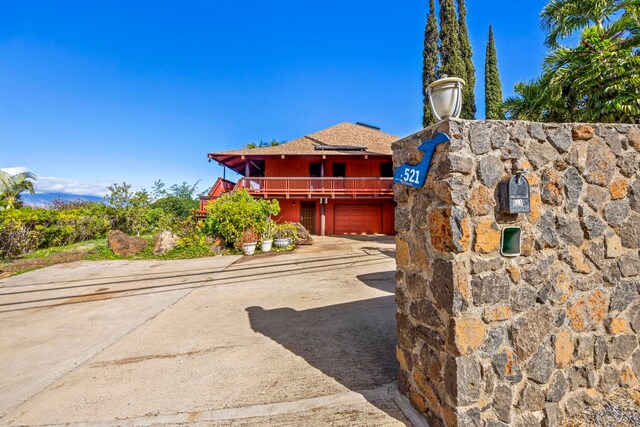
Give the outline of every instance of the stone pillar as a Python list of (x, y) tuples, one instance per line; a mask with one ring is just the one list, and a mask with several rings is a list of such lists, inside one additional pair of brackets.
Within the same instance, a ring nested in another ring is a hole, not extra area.
[[(574, 415), (618, 387), (637, 387), (640, 373), (640, 351), (636, 334), (640, 331), (640, 128), (636, 125), (602, 125), (546, 124), (521, 122), (447, 120), (394, 143), (394, 166), (419, 163), (422, 155), (417, 146), (440, 131), (450, 134), (451, 141), (436, 149), (426, 183), (421, 190), (395, 185), (397, 246), (397, 312), (399, 377), (400, 387), (434, 427), (532, 425), (556, 426), (568, 415)], [(532, 213), (512, 215), (498, 212), (498, 186), (510, 175), (513, 161), (530, 183)], [(522, 256), (508, 259), (500, 255), (501, 227), (515, 224), (523, 229)]]

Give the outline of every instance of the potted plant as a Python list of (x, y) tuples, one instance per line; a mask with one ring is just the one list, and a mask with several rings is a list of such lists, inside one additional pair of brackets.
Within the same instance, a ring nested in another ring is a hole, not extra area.
[(272, 247), (273, 241), (276, 225), (272, 219), (268, 218), (265, 222), (262, 229), (261, 236), (262, 240), (261, 241), (261, 248), (260, 248), (262, 252), (270, 252)]
[(290, 231), (286, 224), (280, 224), (276, 226), (275, 233), (275, 237), (274, 244), (276, 248), (285, 248), (290, 245), (291, 241), (290, 240)]
[(243, 234), (238, 241), (236, 246), (241, 246), (244, 254), (249, 256), (254, 255), (258, 239), (258, 236), (255, 228), (251, 227), (245, 230)]
[(294, 243), (297, 236), (296, 227), (291, 223), (284, 223), (276, 226), (274, 245), (278, 248), (285, 248), (289, 246)]

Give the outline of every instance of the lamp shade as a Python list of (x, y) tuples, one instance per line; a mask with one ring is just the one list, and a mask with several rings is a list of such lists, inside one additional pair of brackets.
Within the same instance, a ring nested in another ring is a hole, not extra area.
[(427, 88), (427, 93), (432, 111), (438, 121), (450, 118), (457, 118), (460, 114), (462, 106), (462, 89), (465, 84), (465, 80), (454, 77), (445, 77), (430, 84)]

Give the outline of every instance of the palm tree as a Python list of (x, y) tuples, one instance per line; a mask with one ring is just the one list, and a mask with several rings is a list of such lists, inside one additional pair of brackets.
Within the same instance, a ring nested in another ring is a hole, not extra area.
[(515, 95), (506, 99), (503, 106), (506, 116), (510, 120), (543, 121), (546, 111), (546, 106), (548, 97), (545, 90), (546, 86), (542, 82), (540, 78), (529, 81), (519, 82), (514, 86)]
[(570, 115), (571, 121), (588, 122), (596, 121), (636, 123), (640, 117), (640, 55), (634, 53), (625, 41), (615, 37), (619, 32), (614, 28), (589, 27), (583, 31), (580, 45), (574, 49), (562, 48), (555, 49), (545, 60), (544, 68), (545, 74), (550, 76), (549, 87), (562, 94), (563, 107)]
[(34, 181), (37, 179), (35, 175), (29, 172), (22, 172), (11, 175), (4, 171), (0, 170), (0, 210), (5, 209), (12, 209), (21, 205), (20, 193), (28, 190), (30, 194), (34, 194)]
[[(541, 13), (541, 25), (547, 32), (546, 44), (552, 49), (545, 60), (542, 75), (538, 80), (516, 84), (516, 96), (507, 100), (505, 106), (508, 118), (531, 120), (565, 122), (575, 121), (586, 122), (625, 122), (636, 123), (640, 114), (640, 0), (551, 0)], [(580, 31), (580, 44), (570, 48), (559, 45), (561, 40), (573, 35)]]
[[(560, 40), (569, 36), (590, 26), (595, 26), (602, 30), (619, 20), (626, 21), (631, 25), (628, 31), (632, 31), (634, 21), (637, 30), (638, 16), (640, 9), (640, 0), (551, 0), (543, 10), (541, 14), (541, 26), (547, 32), (546, 45), (552, 48), (557, 48), (560, 44)], [(617, 21), (613, 21), (614, 17), (618, 17)]]

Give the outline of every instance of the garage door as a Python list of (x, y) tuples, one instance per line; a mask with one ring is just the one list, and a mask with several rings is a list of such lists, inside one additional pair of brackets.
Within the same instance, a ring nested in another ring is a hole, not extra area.
[(382, 234), (382, 205), (336, 205), (334, 210), (335, 226), (335, 234)]

